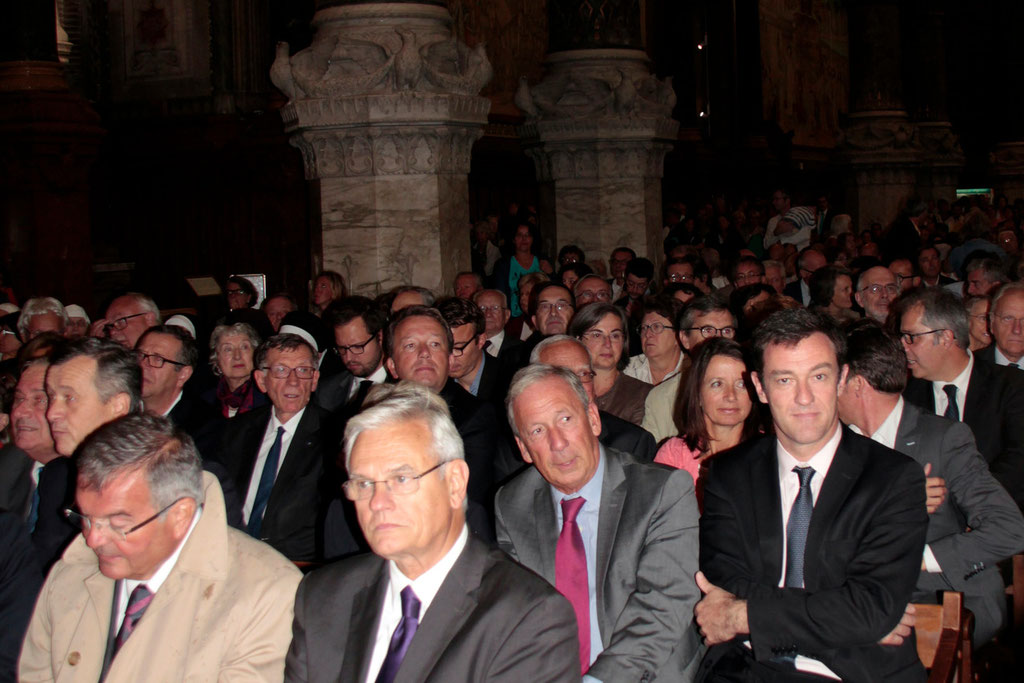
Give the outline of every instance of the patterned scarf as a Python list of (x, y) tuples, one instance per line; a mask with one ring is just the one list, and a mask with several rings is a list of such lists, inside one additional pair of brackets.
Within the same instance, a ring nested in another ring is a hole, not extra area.
[(250, 411), (254, 405), (254, 382), (251, 378), (232, 392), (229, 388), (226, 379), (221, 377), (216, 388), (216, 396), (221, 406), (223, 417), (230, 417), (230, 408), (236, 409), (236, 415)]

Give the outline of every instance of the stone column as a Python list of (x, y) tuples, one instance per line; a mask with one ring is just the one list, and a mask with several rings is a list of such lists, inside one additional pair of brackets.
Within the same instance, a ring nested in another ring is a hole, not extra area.
[(5, 3), (0, 13), (0, 87), (0, 145), (5, 163), (0, 164), (0, 250), (12, 277), (14, 287), (22, 296), (53, 295), (68, 303), (92, 306), (92, 254), (90, 225), (89, 176), (103, 133), (96, 113), (83, 98), (70, 92), (57, 57), (57, 31), (54, 2)]
[(270, 74), (273, 82), (290, 100), (280, 112), (293, 145), (302, 152), (307, 180), (318, 185), (322, 254), (314, 256), (314, 267), (340, 271), (355, 292), (372, 295), (400, 284), (416, 284), (440, 291), (448, 289), (457, 271), (470, 269), (468, 183), (471, 147), (482, 134), (491, 102), (477, 94), (493, 73), (482, 45), (471, 50), (451, 33), (451, 16), (442, 3), (410, 2), (374, 3), (342, 2), (320, 7), (312, 20), (315, 33), (311, 47), (289, 57), (287, 44), (281, 44)]
[(523, 79), (514, 101), (527, 117), (519, 132), (527, 154), (534, 160), (541, 189), (540, 219), (545, 250), (552, 254), (556, 246), (573, 243), (599, 258), (606, 257), (616, 246), (630, 245), (641, 255), (660, 261), (662, 232), (661, 181), (664, 157), (677, 135), (679, 124), (670, 117), (676, 100), (670, 78), (662, 82), (652, 74), (640, 35), (640, 0), (549, 0), (549, 48), (544, 79), (532, 87)]
[[(1001, 96), (994, 99), (988, 107), (987, 118), (995, 132), (994, 138), (999, 141), (989, 155), (993, 187), (996, 193), (1006, 194), (1011, 203), (1017, 198), (1024, 197), (1024, 120), (1014, 105), (1018, 98), (1013, 96)], [(1024, 85), (1024, 57), (1013, 41), (1006, 38), (1015, 34), (1011, 28), (992, 30), (993, 44), (989, 63), (999, 70), (1001, 87), (1008, 93), (1018, 93)], [(1004, 27), (1019, 27), (1024, 19), (1024, 7), (1022, 3), (1005, 0), (994, 5), (993, 14), (998, 16)]]
[(917, 129), (909, 119), (904, 103), (902, 82), (900, 36), (900, 6), (898, 0), (860, 0), (849, 5), (850, 79), (850, 113), (844, 123), (838, 150), (839, 158), (851, 166), (847, 181), (847, 203), (858, 229), (866, 229), (874, 220), (886, 224), (896, 218), (903, 202), (917, 191), (917, 177), (921, 155)]

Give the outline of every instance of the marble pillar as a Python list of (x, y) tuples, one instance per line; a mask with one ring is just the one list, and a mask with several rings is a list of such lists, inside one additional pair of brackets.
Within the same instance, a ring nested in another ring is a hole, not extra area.
[(921, 146), (918, 131), (905, 108), (903, 95), (900, 32), (900, 4), (895, 0), (865, 0), (850, 5), (849, 11), (851, 111), (844, 123), (837, 151), (840, 160), (850, 165), (846, 183), (847, 204), (857, 229), (866, 229), (874, 221), (887, 225), (895, 218), (908, 198), (917, 193), (918, 174), (921, 162)]
[(664, 158), (676, 138), (679, 124), (670, 117), (676, 100), (670, 79), (661, 80), (653, 75), (640, 36), (640, 8), (637, 0), (609, 0), (600, 4), (575, 0), (550, 0), (549, 11), (550, 39), (544, 79), (532, 86), (523, 78), (514, 100), (526, 118), (518, 131), (526, 153), (533, 159), (541, 189), (540, 224), (545, 251), (553, 255), (558, 246), (574, 243), (596, 258), (604, 258), (616, 247), (626, 245), (657, 262), (661, 258), (662, 220), (661, 192)]
[(302, 152), (307, 179), (318, 186), (322, 254), (314, 255), (314, 267), (341, 271), (353, 292), (372, 296), (399, 284), (414, 284), (440, 291), (449, 290), (456, 273), (470, 268), (469, 214), (467, 177), (473, 143), (481, 136), (491, 102), (477, 94), (493, 73), (482, 44), (471, 50), (452, 34), (449, 10), (435, 3), (347, 3), (320, 6), (312, 21), (315, 33), (311, 47), (289, 56), (287, 44), (280, 44), (270, 79), (290, 99), (280, 112), (292, 143)]

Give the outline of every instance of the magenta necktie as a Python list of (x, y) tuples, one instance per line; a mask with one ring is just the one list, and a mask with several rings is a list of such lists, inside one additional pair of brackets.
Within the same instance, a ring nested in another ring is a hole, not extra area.
[(586, 501), (581, 496), (573, 499), (563, 499), (561, 503), (563, 518), (563, 526), (557, 542), (555, 568), (557, 590), (565, 596), (573, 606), (578, 624), (579, 648), (581, 672), (585, 673), (589, 667), (590, 659), (590, 615), (588, 577), (586, 557), (581, 533), (576, 520), (579, 512)]
[(151, 602), (154, 596), (144, 584), (139, 584), (132, 592), (129, 598), (124, 618), (115, 640), (115, 655), (124, 644), (134, 630), (138, 622)]
[(407, 586), (400, 592), (403, 616), (393, 634), (388, 651), (375, 683), (391, 683), (395, 678), (413, 637), (417, 631), (419, 615), (421, 604), (411, 587)]

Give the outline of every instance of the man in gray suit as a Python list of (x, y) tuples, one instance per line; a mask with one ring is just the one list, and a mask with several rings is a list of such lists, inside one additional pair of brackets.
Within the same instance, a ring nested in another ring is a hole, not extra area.
[(1006, 601), (997, 562), (1024, 549), (1024, 518), (1005, 489), (995, 480), (977, 449), (971, 430), (963, 423), (927, 413), (900, 397), (906, 382), (906, 357), (900, 342), (883, 331), (879, 325), (864, 321), (849, 330), (848, 362), (850, 367), (847, 383), (839, 399), (840, 417), (853, 429), (916, 460), (930, 477), (927, 481), (929, 520), (927, 539), (914, 601), (936, 603), (941, 591), (950, 590), (964, 592), (967, 606), (975, 615), (974, 646), (984, 645), (1006, 622)]
[(429, 388), (407, 381), (373, 388), (367, 398), (367, 407), (348, 422), (343, 445), (349, 478), (342, 487), (355, 506), (360, 524), (373, 553), (334, 564), (310, 574), (302, 581), (296, 597), (293, 638), (286, 662), (286, 681), (420, 682), (485, 681), (579, 681), (575, 621), (569, 604), (551, 586), (468, 533), (464, 518), (468, 472), (461, 439), (442, 398)]
[(692, 680), (702, 651), (691, 616), (699, 595), (694, 579), (697, 567), (698, 515), (692, 479), (682, 471), (638, 462), (628, 454), (602, 446), (598, 440), (601, 424), (596, 404), (591, 401), (580, 379), (570, 369), (535, 363), (517, 372), (508, 394), (508, 416), (524, 459), (533, 465), (499, 490), (496, 501), (497, 534), (500, 548), (556, 586), (572, 602), (579, 626), (580, 658), (586, 681)]

